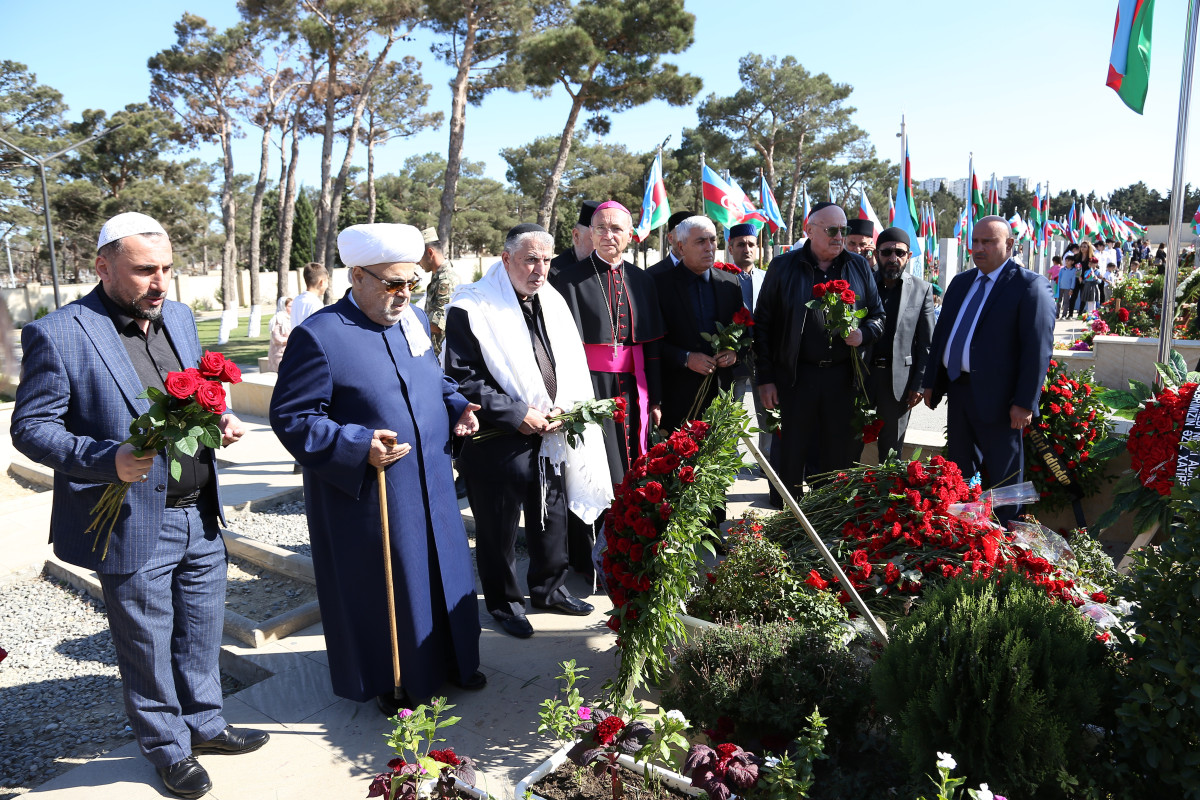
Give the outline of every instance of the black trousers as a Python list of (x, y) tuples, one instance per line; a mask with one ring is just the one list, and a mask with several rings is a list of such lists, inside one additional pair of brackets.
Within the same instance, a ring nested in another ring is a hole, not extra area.
[(567, 573), (567, 508), (563, 477), (554, 473), (553, 467), (543, 460), (545, 483), (545, 517), (542, 506), (542, 483), (536, 474), (529, 480), (507, 478), (502, 474), (490, 480), (467, 476), (467, 490), (476, 525), (476, 559), (486, 607), (498, 619), (525, 614), (524, 595), (517, 580), (515, 548), (520, 512), (524, 510), (526, 543), (529, 554), (527, 581), (531, 602), (536, 606), (546, 606), (564, 599), (567, 593), (563, 586)]
[(884, 422), (877, 441), (880, 463), (884, 463), (889, 452), (902, 450), (910, 415), (910, 408), (905, 400), (897, 401), (894, 396), (893, 379), (891, 367), (872, 366), (867, 382), (872, 390), (872, 396), (878, 418)]
[(794, 386), (778, 387), (781, 410), (782, 434), (780, 460), (783, 481), (794, 489), (811, 476), (852, 467), (860, 446), (852, 427), (855, 392), (852, 363), (848, 360), (826, 367), (805, 363), (797, 364), (797, 378)]
[[(947, 457), (958, 465), (965, 480), (969, 480), (976, 472), (980, 473), (981, 485), (984, 490), (1023, 483), (1023, 431), (1011, 428), (1010, 419), (986, 419), (978, 413), (968, 384), (962, 383), (951, 383), (947, 397)], [(1019, 515), (1020, 506), (1006, 506), (994, 509), (998, 519), (1002, 525)]]

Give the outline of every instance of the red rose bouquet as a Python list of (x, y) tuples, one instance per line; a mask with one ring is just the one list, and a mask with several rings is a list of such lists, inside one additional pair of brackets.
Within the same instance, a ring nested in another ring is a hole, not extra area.
[(1073, 501), (1099, 492), (1103, 488), (1106, 462), (1119, 452), (1122, 443), (1110, 435), (1112, 428), (1106, 417), (1107, 410), (1093, 384), (1091, 370), (1071, 375), (1057, 360), (1051, 359), (1040, 402), (1038, 421), (1025, 429), (1025, 470), (1041, 497), (1040, 506), (1052, 510), (1067, 506)]
[[(826, 331), (831, 341), (835, 338), (844, 339), (859, 327), (859, 321), (867, 316), (867, 309), (855, 309), (856, 294), (846, 280), (834, 280), (815, 285), (813, 289), (813, 299), (806, 303), (807, 309), (824, 311)], [(865, 392), (864, 376), (856, 352), (851, 359), (857, 383)]]
[[(180, 460), (183, 456), (194, 456), (201, 445), (216, 448), (221, 446), (222, 434), (219, 425), (220, 417), (226, 410), (224, 383), (235, 384), (241, 381), (240, 369), (219, 352), (205, 351), (198, 367), (169, 373), (164, 382), (166, 393), (150, 386), (139, 397), (151, 400), (151, 407), (130, 424), (130, 437), (123, 442), (133, 446), (138, 453), (164, 451), (172, 478), (178, 480), (182, 472)], [(108, 486), (100, 500), (91, 510), (92, 521), (85, 533), (95, 533), (94, 551), (104, 533), (105, 541), (102, 559), (106, 557), (111, 533), (120, 514), (130, 483), (124, 480)]]
[[(927, 462), (892, 462), (876, 467), (861, 467), (838, 474), (831, 482), (803, 497), (801, 507), (871, 610), (885, 620), (907, 615), (927, 587), (964, 575), (988, 576), (1003, 570), (1018, 570), (1026, 575), (1050, 594), (1078, 606), (1084, 601), (1074, 592), (1074, 583), (1046, 559), (1017, 545), (1012, 534), (987, 520), (960, 514), (958, 506), (980, 502), (981, 489), (964, 481), (957, 465), (936, 455)], [(807, 569), (807, 583), (814, 588), (835, 593), (845, 606), (851, 601), (797, 521), (784, 512), (766, 520), (763, 533), (784, 548), (801, 574)]]
[(1142, 381), (1131, 380), (1129, 391), (1117, 390), (1103, 392), (1099, 398), (1112, 409), (1114, 414), (1134, 421), (1125, 443), (1131, 458), (1131, 472), (1122, 477), (1114, 488), (1113, 506), (1096, 522), (1097, 532), (1113, 524), (1121, 513), (1135, 510), (1134, 527), (1138, 533), (1147, 530), (1156, 522), (1165, 523), (1170, 510), (1170, 499), (1174, 486), (1185, 419), (1200, 380), (1200, 374), (1188, 371), (1182, 356), (1173, 350), (1169, 364), (1156, 364), (1165, 387), (1156, 393)]
[[(733, 316), (729, 324), (715, 322), (716, 334), (701, 332), (701, 337), (712, 346), (714, 355), (727, 350), (738, 354), (750, 346), (750, 330), (755, 324), (751, 312), (742, 306)], [(707, 374), (698, 390), (696, 397), (686, 417), (688, 419), (698, 418), (703, 412), (702, 404), (716, 378), (715, 372)]]

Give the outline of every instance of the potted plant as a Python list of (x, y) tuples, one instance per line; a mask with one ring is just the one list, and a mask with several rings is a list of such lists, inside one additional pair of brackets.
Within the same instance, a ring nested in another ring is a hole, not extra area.
[(436, 697), (429, 706), (419, 704), (416, 709), (402, 709), (393, 719), (395, 727), (387, 740), (397, 757), (388, 762), (389, 771), (376, 775), (370, 785), (367, 798), (380, 797), (386, 800), (415, 800), (419, 798), (435, 798), (439, 800), (454, 798), (472, 798), (488, 800), (489, 794), (474, 787), (476, 780), (475, 763), (469, 756), (456, 754), (452, 748), (433, 749), (433, 745), (446, 740), (437, 737), (438, 730), (455, 724), (462, 719), (456, 716), (442, 718), (444, 713), (454, 708), (444, 697)]

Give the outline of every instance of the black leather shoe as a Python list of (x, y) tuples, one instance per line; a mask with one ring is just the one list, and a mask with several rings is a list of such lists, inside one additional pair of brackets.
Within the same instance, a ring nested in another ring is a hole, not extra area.
[(524, 639), (530, 638), (534, 634), (534, 630), (525, 615), (510, 617), (498, 618), (499, 625), (505, 632), (517, 638)]
[(485, 674), (477, 669), (467, 680), (451, 679), (451, 683), (457, 687), (465, 690), (476, 691), (483, 689), (487, 684), (487, 678)]
[(544, 606), (534, 606), (540, 609), (553, 611), (564, 614), (578, 616), (585, 616), (591, 614), (594, 610), (594, 606), (571, 595), (567, 595), (565, 598), (554, 603)]
[(398, 699), (391, 693), (378, 695), (376, 698), (377, 705), (383, 714), (389, 718), (396, 716), (401, 709), (407, 709), (411, 710), (416, 705), (405, 691), (402, 698)]
[(251, 729), (240, 729), (228, 725), (221, 733), (205, 742), (192, 744), (192, 755), (211, 754), (239, 754), (252, 752), (262, 747), (270, 738), (268, 732)]
[(185, 798), (199, 798), (211, 790), (212, 784), (207, 772), (192, 755), (169, 766), (155, 768), (166, 790), (174, 795)]

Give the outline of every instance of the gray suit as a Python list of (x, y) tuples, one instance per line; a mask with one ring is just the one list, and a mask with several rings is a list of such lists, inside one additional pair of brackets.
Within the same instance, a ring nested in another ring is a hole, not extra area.
[[(895, 330), (890, 353), (872, 351), (870, 364), (871, 374), (868, 384), (872, 391), (872, 399), (879, 417), (884, 423), (879, 435), (878, 445), (881, 461), (890, 451), (902, 449), (909, 418), (909, 407), (906, 399), (913, 391), (920, 391), (935, 323), (932, 285), (906, 271), (902, 273), (898, 315), (895, 320), (887, 320), (886, 328)], [(877, 274), (881, 295), (884, 290), (882, 277)]]
[[(157, 767), (166, 767), (190, 755), (192, 742), (209, 740), (225, 728), (218, 661), (223, 624), (226, 577), (225, 551), (218, 524), (219, 505), (215, 473), (199, 504), (186, 508), (166, 508), (168, 466), (161, 455), (154, 460), (146, 481), (131, 484), (106, 557), (102, 557), (104, 542), (85, 534), (93, 508), (108, 484), (117, 482), (116, 453), (134, 418), (148, 409), (150, 401), (136, 397), (144, 388), (97, 290), (22, 329), (23, 365), (10, 431), (15, 447), (30, 458), (54, 469), (55, 477), (50, 535), (59, 559), (99, 572), (131, 726), (144, 755)], [(195, 367), (202, 354), (193, 315), (185, 305), (167, 300), (162, 313), (164, 327), (182, 367)]]

